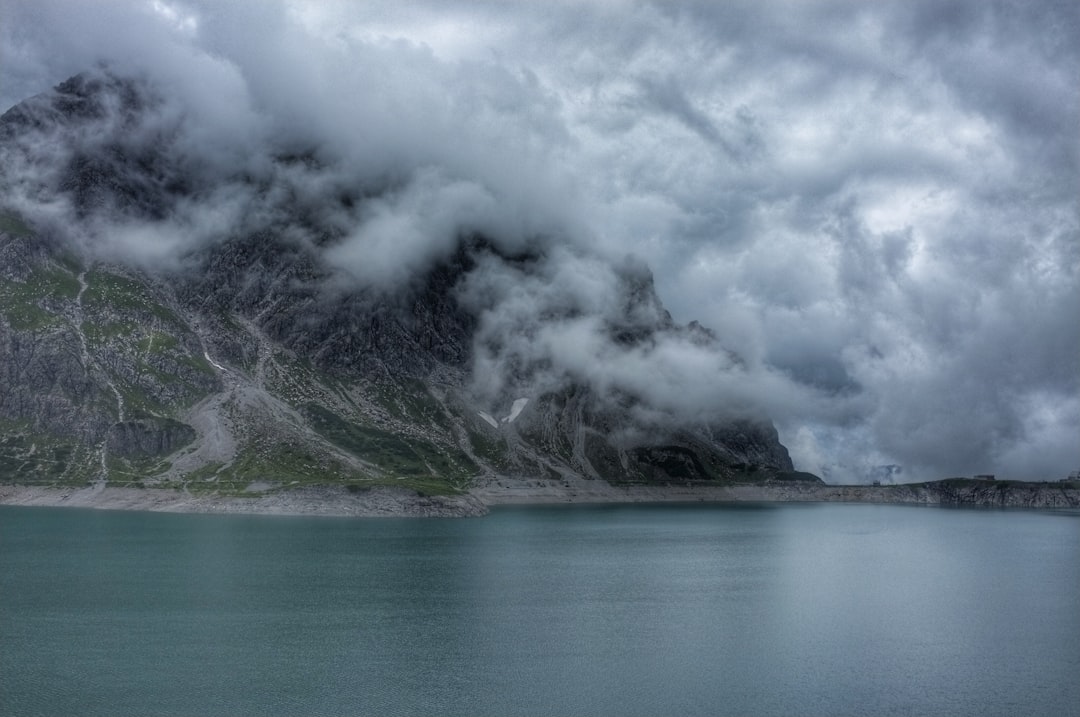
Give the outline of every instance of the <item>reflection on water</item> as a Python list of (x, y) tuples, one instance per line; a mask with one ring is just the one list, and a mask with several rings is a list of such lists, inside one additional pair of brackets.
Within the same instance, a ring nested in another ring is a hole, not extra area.
[(1080, 609), (1080, 515), (856, 505), (778, 505), (770, 506), (638, 506), (506, 508), (478, 520), (368, 520), (176, 515), (0, 507), (0, 711), (13, 714), (979, 714), (1069, 714), (1080, 702)]

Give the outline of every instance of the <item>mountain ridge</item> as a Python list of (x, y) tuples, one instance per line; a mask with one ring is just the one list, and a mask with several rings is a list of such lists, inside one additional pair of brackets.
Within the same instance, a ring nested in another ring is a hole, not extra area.
[[(2, 473), (6, 480), (40, 484), (175, 485), (190, 490), (237, 496), (258, 482), (281, 490), (331, 482), (364, 489), (384, 484), (426, 493), (460, 493), (480, 479), (600, 480), (620, 484), (768, 482), (798, 476), (771, 423), (754, 407), (713, 405), (678, 373), (669, 391), (648, 372), (679, 366), (683, 353), (711, 369), (738, 373), (741, 361), (698, 323), (679, 327), (664, 310), (647, 267), (631, 259), (616, 264), (548, 239), (499, 239), (462, 227), (413, 267), (405, 284), (384, 287), (356, 280), (331, 262), (351, 240), (348, 219), (365, 222), (387, 202), (379, 192), (339, 181), (315, 159), (277, 158), (261, 179), (211, 177), (183, 152), (183, 115), (155, 109), (163, 102), (141, 83), (100, 72), (72, 79), (0, 116), (0, 182), (7, 196), (0, 232), (0, 379), (8, 388), (0, 399)], [(184, 237), (229, 209), (232, 200), (240, 217), (171, 255), (145, 253), (151, 237)], [(559, 282), (568, 274), (589, 274), (594, 283), (563, 291)], [(327, 182), (334, 191), (299, 195)], [(128, 262), (116, 247), (137, 246)]]

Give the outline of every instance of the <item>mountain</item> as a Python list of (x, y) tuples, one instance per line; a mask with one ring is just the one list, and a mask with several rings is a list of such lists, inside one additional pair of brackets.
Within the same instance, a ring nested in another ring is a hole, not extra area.
[[(633, 259), (610, 261), (558, 236), (516, 235), (456, 220), (452, 232), (417, 231), (408, 213), (388, 214), (420, 187), (435, 186), (426, 196), (457, 196), (469, 187), (428, 172), (358, 179), (324, 147), (287, 137), (233, 158), (205, 148), (185, 109), (144, 80), (97, 71), (78, 76), (5, 112), (0, 128), (0, 480), (25, 484), (171, 486), (190, 492), (231, 495), (335, 483), (356, 491), (385, 484), (438, 495), (504, 480), (601, 480), (616, 484), (769, 482), (818, 479), (796, 472), (770, 421), (751, 405), (723, 405), (679, 367), (705, 367), (700, 385), (711, 385), (713, 373), (738, 380), (743, 362), (703, 326), (678, 326), (663, 308), (647, 268)], [(379, 244), (354, 229), (380, 223), (401, 229)], [(404, 258), (387, 265), (385, 245)]]

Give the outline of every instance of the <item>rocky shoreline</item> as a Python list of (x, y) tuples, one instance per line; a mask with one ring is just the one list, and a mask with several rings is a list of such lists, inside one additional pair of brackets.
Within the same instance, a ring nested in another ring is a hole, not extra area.
[(615, 486), (599, 481), (581, 481), (574, 485), (537, 481), (521, 483), (506, 480), (475, 488), (470, 493), (488, 505), (546, 503), (724, 502), (839, 502), (971, 506), (975, 507), (1080, 508), (1080, 484), (1012, 481), (987, 481), (964, 479), (948, 479), (925, 483), (875, 486), (859, 485), (831, 485), (808, 481), (794, 481), (723, 485)]
[(0, 505), (40, 506), (183, 513), (250, 514), (310, 516), (363, 517), (471, 517), (487, 514), (486, 506), (474, 497), (467, 495), (443, 496), (421, 496), (411, 490), (389, 487), (375, 487), (359, 492), (352, 492), (341, 486), (321, 486), (248, 496), (196, 495), (180, 490), (153, 488), (91, 487), (75, 489), (5, 485), (0, 487)]
[(478, 517), (486, 514), (491, 506), (541, 504), (698, 502), (717, 503), (740, 502), (848, 502), (1012, 508), (1080, 508), (1080, 485), (1073, 483), (1027, 483), (1015, 481), (995, 482), (953, 479), (928, 483), (878, 486), (832, 485), (806, 482), (720, 485), (618, 486), (595, 480), (570, 483), (562, 481), (491, 479), (459, 495), (423, 496), (407, 489), (383, 486), (353, 492), (341, 486), (320, 486), (245, 496), (199, 495), (175, 489), (102, 487), (60, 488), (7, 485), (0, 486), (0, 505), (67, 507), (195, 513), (294, 515), (353, 517)]

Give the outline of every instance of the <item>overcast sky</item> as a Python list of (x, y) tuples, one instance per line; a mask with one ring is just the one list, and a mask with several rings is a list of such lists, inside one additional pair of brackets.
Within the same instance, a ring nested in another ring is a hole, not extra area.
[[(1080, 468), (1080, 4), (1073, 2), (769, 2), (284, 2), (218, 3), (0, 0), (0, 105), (5, 108), (98, 63), (147, 75), (184, 101), (222, 163), (245, 144), (270, 136), (318, 143), (366, 176), (411, 177), (408, 188), (367, 223), (363, 240), (418, 247), (377, 268), (380, 272), (411, 271), (438, 232), (467, 226), (508, 236), (555, 235), (613, 260), (631, 253), (652, 267), (660, 297), (679, 322), (699, 320), (746, 359), (797, 466), (838, 481), (864, 478), (874, 465), (901, 465), (906, 480), (990, 472), (1006, 477), (1055, 479)], [(351, 261), (347, 242), (336, 258)]]

